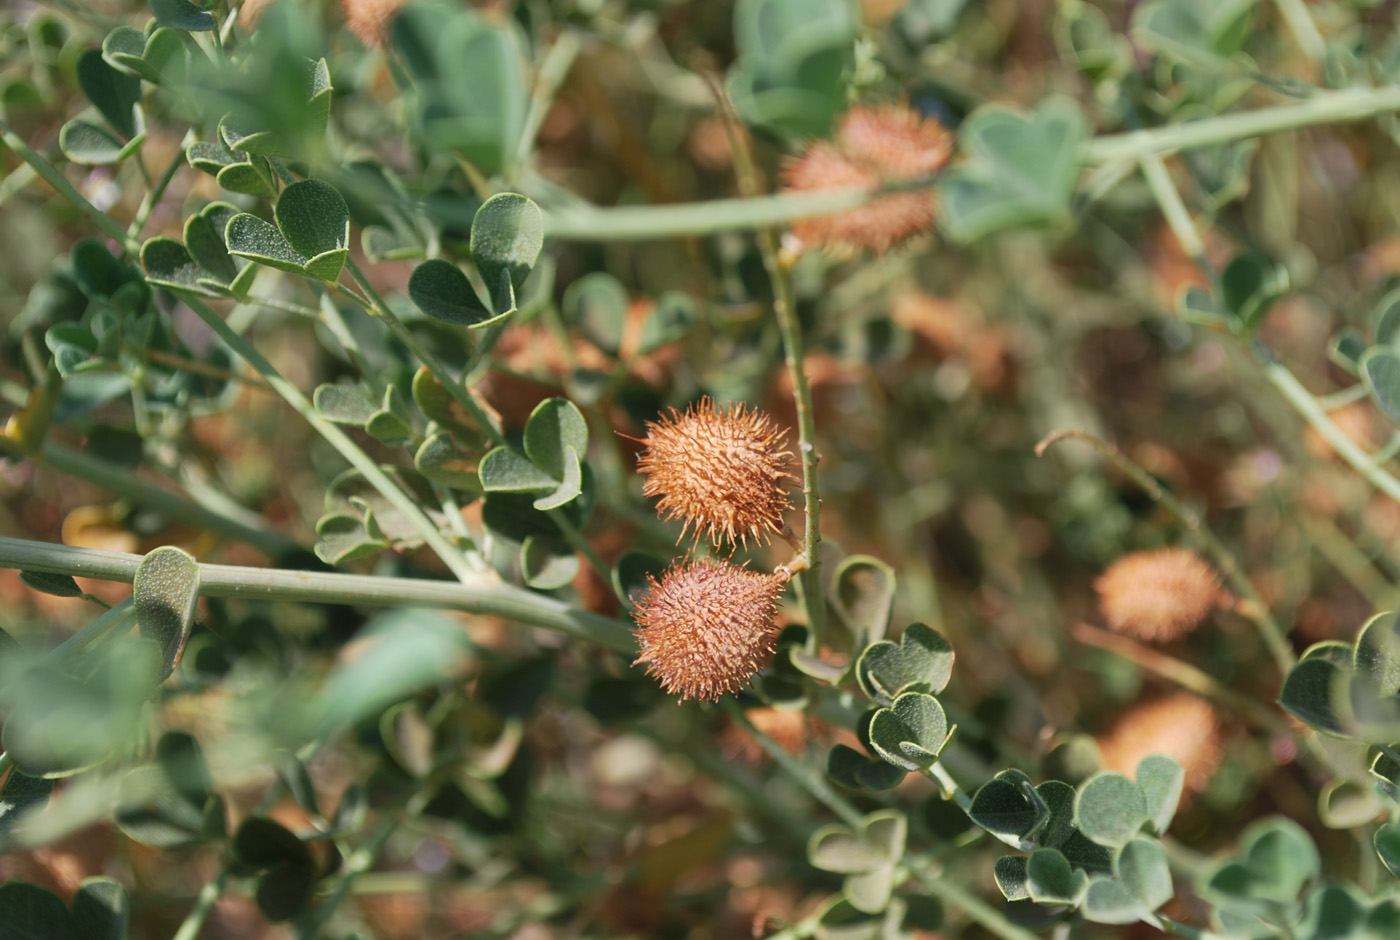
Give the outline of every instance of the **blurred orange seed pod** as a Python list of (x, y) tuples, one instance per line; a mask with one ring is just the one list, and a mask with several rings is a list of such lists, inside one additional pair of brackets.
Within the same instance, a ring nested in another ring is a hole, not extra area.
[(1215, 570), (1196, 554), (1186, 549), (1168, 548), (1129, 554), (1116, 560), (1095, 582), (1103, 616), (1112, 630), (1146, 641), (1170, 642), (1196, 629), (1211, 611), (1222, 604), (1226, 597)]

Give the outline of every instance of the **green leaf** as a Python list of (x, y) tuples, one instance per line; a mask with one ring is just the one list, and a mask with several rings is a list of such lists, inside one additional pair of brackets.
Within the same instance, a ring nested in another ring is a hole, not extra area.
[(530, 461), (527, 457), (508, 447), (502, 446), (487, 453), (480, 463), (478, 471), (482, 486), (486, 492), (523, 493), (535, 493), (557, 489), (560, 482)]
[(137, 106), (141, 96), (141, 79), (115, 68), (106, 61), (100, 50), (90, 49), (80, 55), (76, 65), (77, 80), (84, 93), (109, 125), (124, 138), (129, 140), (137, 136), (140, 128)]
[(0, 885), (0, 935), (9, 940), (79, 940), (71, 914), (60, 899), (51, 892), (34, 885), (16, 881), (10, 881)]
[(1148, 821), (1157, 835), (1165, 835), (1177, 808), (1184, 785), (1184, 771), (1176, 761), (1169, 757), (1154, 754), (1143, 758), (1136, 769), (1136, 779), (1145, 799)]
[(143, 57), (146, 44), (146, 36), (142, 31), (130, 26), (117, 26), (104, 38), (101, 55), (113, 68), (142, 77), (154, 82), (159, 80), (159, 75), (154, 73), (147, 74)]
[(221, 187), (230, 192), (259, 197), (271, 197), (276, 192), (265, 174), (261, 172), (255, 163), (250, 161), (232, 163), (217, 171), (216, 180)]
[(85, 595), (72, 576), (60, 574), (21, 571), (20, 576), (21, 582), (30, 588), (49, 595), (66, 598), (77, 598)]
[(489, 314), (482, 305), (465, 274), (450, 262), (440, 259), (429, 259), (416, 267), (410, 276), (408, 290), (415, 305), (426, 315), (447, 323), (471, 326), (488, 319)]
[[(585, 420), (578, 408), (566, 399), (555, 397), (541, 402), (532, 412), (527, 422), (524, 434), (524, 449), (531, 461), (557, 480), (564, 478), (572, 466), (577, 466), (579, 456), (586, 452), (588, 444), (588, 428)], [(569, 450), (574, 451), (574, 457), (570, 457)]]
[(919, 622), (905, 628), (899, 645), (883, 640), (868, 646), (857, 661), (856, 675), (863, 691), (871, 699), (889, 704), (899, 695), (907, 691), (918, 691), (934, 694), (945, 688), (951, 676), (954, 654), (950, 644), (937, 632)]
[(1048, 780), (1036, 786), (1035, 790), (1048, 811), (1047, 817), (1029, 834), (1039, 845), (1049, 848), (1059, 848), (1074, 832), (1074, 806), (1076, 795), (1074, 788), (1060, 780)]
[(636, 603), (640, 596), (650, 588), (649, 578), (659, 578), (670, 564), (668, 560), (646, 552), (630, 550), (622, 555), (614, 565), (611, 574), (611, 580), (614, 588), (621, 594), (625, 595), (632, 603)]
[(1007, 901), (1022, 901), (1031, 899), (1028, 870), (1028, 859), (1023, 856), (1002, 856), (997, 858), (994, 867), (994, 880)]
[(1148, 50), (1185, 61), (1213, 65), (1221, 58), (1232, 56), (1241, 49), (1256, 0), (1150, 0), (1137, 7), (1133, 14), (1130, 29), (1132, 39)]
[(47, 804), (54, 785), (52, 780), (29, 776), (15, 769), (9, 774), (0, 790), (0, 847), (15, 825), (27, 815), (42, 810)]
[[(500, 193), (486, 200), (475, 214), (471, 227), (470, 251), (484, 282), (497, 294), (496, 285), (500, 283), (502, 273), (507, 273), (514, 290), (519, 290), (537, 261), (543, 245), (543, 216), (536, 204), (527, 197), (512, 193)], [(497, 313), (502, 312), (501, 297), (495, 297)]]
[(1232, 905), (1246, 911), (1268, 910), (1272, 905), (1293, 905), (1304, 886), (1320, 873), (1320, 859), (1311, 838), (1296, 822), (1279, 817), (1272, 817), (1248, 826), (1241, 837), (1241, 848), (1236, 854), (1205, 873), (1201, 890), (1203, 896), (1219, 905)]
[(1133, 839), (1124, 846), (1115, 863), (1117, 878), (1149, 911), (1155, 911), (1172, 898), (1173, 888), (1166, 853), (1159, 842), (1141, 837)]
[(1112, 871), (1113, 854), (1111, 850), (1092, 841), (1075, 828), (1062, 843), (1055, 847), (1078, 869), (1082, 869), (1091, 874), (1108, 874)]
[(909, 772), (918, 772), (926, 769), (934, 763), (951, 735), (943, 708), (933, 696), (917, 692), (908, 692), (895, 699), (892, 707), (879, 709), (872, 720), (869, 733), (871, 746), (884, 760)]
[(1385, 414), (1394, 422), (1400, 423), (1400, 354), (1387, 348), (1372, 348), (1362, 356), (1360, 364), (1362, 377), (1373, 399)]
[(1360, 377), (1360, 360), (1368, 348), (1365, 340), (1361, 333), (1353, 327), (1344, 327), (1334, 334), (1329, 343), (1327, 350), (1328, 359), (1340, 368), (1355, 377)]
[(250, 816), (239, 826), (230, 843), (230, 855), (240, 872), (257, 871), (290, 863), (297, 864), (310, 864), (311, 856), (306, 844), (283, 825), (269, 818), (258, 816)]
[(657, 299), (650, 315), (644, 324), (637, 352), (638, 355), (645, 355), (661, 347), (685, 338), (690, 332), (699, 318), (696, 303), (689, 294), (673, 290), (662, 293)]
[(123, 142), (107, 130), (80, 119), (74, 119), (64, 124), (60, 130), (59, 139), (60, 149), (68, 160), (79, 164), (97, 166), (115, 164), (130, 154), (131, 145)]
[(827, 773), (834, 781), (845, 788), (879, 790), (890, 789), (903, 781), (906, 775), (905, 771), (885, 761), (873, 759), (845, 745), (839, 744), (834, 746), (828, 756)]
[(897, 863), (903, 855), (907, 830), (907, 817), (899, 810), (880, 810), (866, 816), (859, 833), (839, 824), (832, 824), (822, 827), (808, 841), (808, 862), (821, 870), (844, 874), (863, 873)]
[[(1388, 292), (1378, 301), (1371, 314), (1375, 345), (1390, 348), (1400, 347), (1400, 287)], [(1359, 342), (1360, 337), (1358, 332), (1357, 337)]]
[(1359, 779), (1338, 778), (1330, 781), (1318, 796), (1318, 816), (1323, 825), (1332, 829), (1353, 829), (1370, 824), (1385, 810), (1373, 781), (1367, 778)]
[(1354, 886), (1342, 884), (1328, 884), (1318, 888), (1309, 895), (1305, 904), (1304, 915), (1296, 935), (1314, 940), (1330, 940), (1334, 938), (1350, 938), (1371, 940), (1382, 935), (1359, 932), (1366, 917), (1367, 901)]
[(314, 407), (321, 416), (335, 423), (363, 427), (378, 410), (375, 403), (364, 389), (357, 385), (330, 384), (326, 383), (316, 387), (313, 397)]
[(1068, 99), (1053, 97), (1045, 100), (1030, 115), (1022, 115), (994, 105), (979, 109), (963, 125), (959, 133), (962, 149), (971, 157), (967, 167), (945, 175), (941, 184), (944, 226), (954, 239), (968, 243), (998, 230), (1055, 223), (1068, 218), (1070, 199), (1078, 172), (1079, 148), (1089, 129), (1078, 107)]
[(832, 606), (852, 635), (856, 649), (884, 638), (887, 631), (895, 589), (895, 574), (893, 569), (880, 559), (866, 555), (851, 555), (841, 560), (833, 573), (829, 593)]
[(1325, 657), (1304, 657), (1288, 674), (1279, 695), (1279, 703), (1282, 708), (1314, 729), (1336, 735), (1343, 734), (1342, 718), (1338, 711), (1336, 691), (1347, 679), (1348, 671)]
[(320, 179), (306, 179), (288, 185), (279, 196), (274, 212), (278, 229), (293, 250), (307, 259), (304, 266), (307, 274), (320, 280), (332, 282), (337, 279), (348, 255), (350, 215), (346, 201), (333, 186)]
[(319, 519), (316, 530), (318, 538), (314, 550), (318, 558), (331, 565), (338, 565), (356, 558), (377, 554), (389, 547), (388, 541), (381, 536), (370, 536), (361, 518), (347, 513), (330, 513)]
[(72, 906), (72, 918), (76, 936), (86, 940), (126, 940), (130, 919), (130, 904), (125, 890), (121, 884), (109, 878), (93, 877), (84, 880), (73, 897)]
[(893, 865), (886, 865), (868, 872), (848, 875), (843, 883), (843, 894), (854, 909), (870, 914), (878, 914), (883, 912), (889, 904), (894, 886), (895, 871)]
[(314, 865), (309, 863), (287, 863), (274, 867), (259, 879), (255, 897), (259, 910), (268, 921), (277, 923), (289, 920), (302, 912), (309, 903), (316, 884), (317, 876)]
[(1127, 844), (1139, 831), (1148, 818), (1147, 803), (1143, 791), (1135, 782), (1116, 772), (1101, 772), (1082, 784), (1077, 791), (1075, 817), (1078, 828), (1088, 838), (1102, 845), (1116, 848)]
[[(209, 798), (193, 799), (176, 787), (166, 770), (159, 765), (147, 765), (130, 770), (122, 780), (114, 819), (125, 835), (142, 844), (165, 848), (197, 844), (207, 837), (210, 820), (205, 816)], [(222, 803), (216, 801), (217, 808), (222, 814)]]
[(141, 636), (157, 643), (162, 652), (161, 680), (170, 675), (179, 659), (191, 630), (201, 582), (201, 569), (197, 561), (184, 550), (166, 545), (149, 552), (138, 566), (134, 577), (133, 594), (137, 621)]
[(1089, 879), (1086, 873), (1074, 869), (1064, 855), (1052, 848), (1041, 848), (1033, 851), (1027, 860), (1025, 875), (1026, 890), (1030, 899), (1040, 904), (1061, 904), (1073, 907), (1078, 905), (1087, 890)]
[(222, 293), (201, 282), (207, 280), (207, 272), (192, 259), (184, 244), (165, 236), (148, 239), (142, 246), (140, 259), (148, 281), (154, 286), (211, 297), (222, 297)]
[(1359, 631), (1355, 645), (1354, 662), (1355, 680), (1367, 682), (1367, 693), (1379, 697), (1388, 697), (1400, 693), (1400, 615), (1393, 611), (1375, 614)]
[[(295, 250), (276, 227), (249, 213), (240, 213), (229, 220), (225, 233), (225, 242), (231, 254), (280, 270), (300, 275), (306, 274), (306, 265), (311, 260)], [(220, 177), (221, 186), (223, 181), (221, 172)]]
[(239, 211), (228, 203), (216, 202), (206, 206), (198, 213), (189, 217), (184, 225), (184, 241), (191, 258), (219, 285), (226, 288), (237, 278), (239, 267), (229, 253), (224, 238), (228, 222)]
[(380, 615), (363, 630), (357, 641), (363, 644), (363, 654), (354, 660), (342, 663), (329, 676), (311, 711), (318, 717), (317, 727), (323, 732), (375, 714), (428, 683), (450, 679), (465, 661), (467, 646), (466, 636), (457, 624), (443, 616), (421, 611), (397, 611)]
[(1090, 881), (1080, 910), (1085, 919), (1096, 923), (1113, 924), (1128, 924), (1136, 922), (1151, 914), (1151, 910), (1124, 885), (1110, 877), (1098, 876)]
[(452, 435), (444, 432), (439, 432), (426, 439), (415, 452), (414, 465), (425, 477), (434, 482), (476, 495), (482, 490), (477, 471), (477, 464), (457, 448)]
[(1225, 307), (1244, 328), (1251, 329), (1259, 323), (1275, 300), (1288, 291), (1288, 280), (1286, 270), (1258, 252), (1244, 252), (1235, 256), (1227, 265), (1221, 275), (1221, 293)]
[(526, 584), (540, 590), (553, 590), (564, 587), (572, 582), (580, 568), (578, 557), (571, 547), (561, 539), (541, 534), (528, 536), (521, 547), (521, 572)]
[(627, 291), (618, 279), (607, 272), (597, 271), (588, 274), (569, 285), (562, 298), (562, 311), (566, 321), (575, 326), (585, 338), (610, 356), (617, 357), (620, 352), (629, 300)]
[(214, 30), (217, 26), (217, 21), (212, 13), (201, 8), (188, 0), (149, 0), (153, 14), (161, 25), (188, 31), (203, 31)]
[(1400, 823), (1390, 822), (1377, 828), (1373, 838), (1373, 845), (1381, 861), (1389, 872), (1396, 877), (1400, 879)]
[(1002, 772), (982, 786), (974, 796), (969, 815), (976, 824), (994, 834), (1022, 837), (1042, 825), (1049, 813), (1025, 774), (1018, 770), (1011, 769)]

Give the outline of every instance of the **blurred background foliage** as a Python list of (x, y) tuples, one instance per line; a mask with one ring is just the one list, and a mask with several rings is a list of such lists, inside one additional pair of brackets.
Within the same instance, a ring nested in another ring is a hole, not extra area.
[[(685, 0), (524, 0), (410, 8), (385, 35), (331, 3), (245, 2), (228, 34), (259, 52), (241, 72), (185, 49), (151, 67), (178, 69), (170, 92), (84, 117), (118, 148), (137, 140), (142, 160), (87, 167), (62, 159), (59, 129), (85, 109), (82, 59), (118, 25), (145, 26), (147, 6), (109, 1), (8, 7), (0, 16), (0, 109), (16, 135), (50, 156), (93, 205), (123, 222), (139, 214), (148, 178), (179, 164), (142, 234), (189, 238), (184, 221), (212, 201), (254, 206), (260, 155), (248, 156), (241, 190), (181, 161), (189, 125), (217, 144), (217, 124), (267, 132), (266, 155), (317, 166), (349, 203), (352, 255), (424, 342), (458, 368), (473, 348), (461, 330), (412, 314), (407, 278), (426, 251), (462, 251), (485, 192), (513, 187), (562, 217), (581, 200), (600, 206), (702, 202), (736, 195), (734, 153), (712, 90), (722, 83), (751, 132), (763, 188), (775, 189), (781, 165), (853, 102), (901, 100), (954, 128), (988, 102), (1031, 114), (1031, 166), (966, 146), (942, 188), (944, 226), (878, 258), (805, 254), (792, 272), (814, 394), (826, 568), (847, 554), (873, 554), (894, 569), (893, 623), (926, 622), (951, 640), (959, 665), (945, 697), (973, 767), (1073, 775), (1072, 734), (1095, 737), (1105, 764), (1130, 772), (1143, 753), (1169, 752), (1187, 767), (1189, 796), (1171, 831), (1187, 854), (1225, 849), (1248, 821), (1280, 812), (1310, 829), (1333, 875), (1371, 885), (1380, 876), (1368, 843), (1318, 820), (1318, 794), (1333, 776), (1299, 760), (1296, 730), (1182, 693), (1150, 670), (1081, 638), (1103, 622), (1093, 582), (1128, 552), (1192, 542), (1182, 522), (1090, 450), (1065, 443), (1038, 460), (1033, 446), (1057, 428), (1082, 427), (1112, 442), (1196, 510), (1231, 549), (1294, 645), (1351, 637), (1372, 612), (1395, 604), (1400, 506), (1349, 469), (1270, 383), (1251, 345), (1263, 344), (1319, 397), (1353, 384), (1354, 364), (1328, 347), (1345, 326), (1374, 339), (1400, 279), (1400, 173), (1394, 115), (1200, 147), (1170, 160), (1171, 177), (1199, 226), (1205, 259), (1228, 275), (1216, 301), (1191, 304), (1213, 286), (1172, 232), (1146, 179), (1111, 166), (1036, 179), (1034, 144), (1060, 114), (1069, 141), (1299, 101), (1315, 90), (1400, 80), (1400, 41), (1392, 2), (811, 0), (739, 4)], [(734, 937), (796, 924), (841, 882), (809, 868), (789, 823), (820, 811), (716, 710), (671, 705), (620, 656), (494, 618), (414, 614), (423, 657), (455, 664), (449, 675), (414, 676), (329, 718), (355, 731), (286, 766), (274, 791), (262, 758), (325, 732), (286, 716), (337, 702), (359, 650), (405, 614), (235, 599), (205, 599), (180, 669), (151, 711), (159, 731), (245, 743), (210, 756), (216, 785), (237, 820), (257, 808), (294, 830), (354, 833), (356, 800), (382, 813), (423, 795), (342, 907), (330, 937)], [(209, 562), (306, 567), (344, 463), (190, 318), (151, 321), (142, 358), (69, 378), (42, 461), (10, 459), (0, 471), (0, 531), (12, 536), (138, 553), (175, 543)], [(547, 238), (545, 252), (475, 387), (509, 430), (520, 430), (539, 401), (563, 394), (588, 417), (596, 505), (583, 534), (609, 565), (631, 548), (669, 559), (677, 530), (655, 524), (631, 469), (645, 420), (704, 395), (755, 402), (788, 428), (797, 425), (763, 260), (751, 232), (733, 231), (648, 239)], [(0, 152), (0, 310), (6, 311), (0, 397), (18, 413), (68, 333), (54, 328), (146, 287), (9, 149)], [(60, 786), (72, 816), (0, 860), (0, 873), (72, 895), (85, 875), (111, 874), (139, 894), (132, 937), (171, 937), (221, 856), (200, 842), (200, 802), (190, 838), (126, 840), (76, 783)], [(217, 303), (299, 389), (359, 380), (360, 364), (328, 327), (301, 313)], [(1167, 650), (1237, 693), (1272, 704), (1281, 682), (1247, 616), (1224, 609)], [(0, 571), (7, 630), (28, 649), (48, 647), (90, 619), (84, 602), (36, 593)], [(80, 471), (85, 456), (154, 486), (183, 489), (278, 538), (239, 542)], [(251, 879), (215, 903), (203, 937), (288, 937)], [(372, 369), (409, 399), (416, 365), (379, 325), (347, 305), (339, 313)], [(952, 853), (966, 830), (928, 782), (911, 778), (891, 799), (913, 811), (918, 842)], [(516, 147), (554, 43), (578, 46), (531, 147)], [(1370, 451), (1394, 439), (1394, 421), (1360, 397), (1332, 413), (1344, 433)], [(585, 565), (554, 593), (598, 614), (619, 612), (612, 590)], [(345, 562), (366, 574), (441, 574), (430, 555), (406, 550)], [(850, 733), (814, 718), (786, 730), (812, 767)], [(296, 870), (320, 879), (343, 864), (327, 835)], [(993, 853), (972, 850), (966, 880), (989, 894)], [(356, 432), (376, 459), (408, 467), (412, 452)], [(287, 279), (261, 279), (262, 294), (316, 307)], [(1018, 203), (1001, 189), (1022, 170), (1043, 198)], [(83, 580), (83, 589), (114, 603), (126, 587)], [(200, 6), (168, 0), (155, 15), (199, 17)], [(442, 762), (453, 770), (431, 794), (415, 786)], [(302, 65), (324, 57), (331, 93)], [(943, 936), (982, 936), (953, 916)], [(752, 557), (770, 567), (788, 559), (775, 547)]]

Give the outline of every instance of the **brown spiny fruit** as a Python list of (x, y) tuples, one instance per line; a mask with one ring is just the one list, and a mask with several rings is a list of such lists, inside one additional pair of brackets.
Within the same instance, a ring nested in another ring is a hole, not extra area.
[(658, 582), (655, 578), (634, 611), (641, 654), (633, 665), (646, 663), (668, 693), (677, 694), (680, 698), (713, 701), (742, 687), (765, 663), (772, 654), (777, 636), (778, 599), (789, 577), (747, 570), (724, 560), (706, 559), (683, 562), (667, 570)]
[(1194, 630), (1214, 608), (1220, 606), (1225, 599), (1217, 574), (1204, 560), (1189, 550), (1169, 548), (1128, 554), (1114, 562), (1095, 582), (1103, 615), (1112, 630), (1147, 641), (1170, 642)]
[(760, 544), (782, 529), (784, 512), (790, 507), (787, 485), (797, 482), (794, 454), (782, 448), (785, 435), (766, 415), (739, 404), (721, 411), (708, 396), (682, 413), (675, 412), (647, 426), (646, 447), (638, 461), (638, 471), (646, 475), (643, 494), (661, 497), (656, 510), (663, 520), (683, 519), (682, 538), (689, 531), (718, 545), (725, 541), (747, 545), (750, 538)]
[(1189, 693), (1180, 692), (1156, 701), (1137, 705), (1122, 715), (1109, 732), (1098, 740), (1103, 768), (1134, 776), (1139, 761), (1151, 754), (1161, 754), (1176, 760), (1183, 768), (1187, 793), (1203, 792), (1223, 758), (1220, 720), (1213, 706), (1205, 700)]
[[(840, 121), (833, 141), (816, 141), (800, 156), (787, 160), (782, 170), (786, 191), (807, 191), (848, 187), (876, 188), (886, 183), (915, 180), (932, 175), (946, 163), (952, 153), (953, 137), (938, 121), (900, 104), (877, 107), (853, 106)], [(927, 189), (887, 194), (852, 210), (794, 221), (792, 235), (806, 247), (825, 247), (837, 254), (853, 254), (863, 249), (884, 252), (933, 226), (934, 203)]]

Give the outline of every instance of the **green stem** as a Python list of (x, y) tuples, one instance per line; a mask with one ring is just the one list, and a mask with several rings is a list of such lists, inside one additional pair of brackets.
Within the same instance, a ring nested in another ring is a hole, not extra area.
[[(679, 204), (606, 208), (584, 205), (553, 205), (546, 213), (546, 233), (553, 238), (581, 241), (620, 241), (709, 234), (784, 224), (798, 219), (837, 212), (863, 205), (889, 190), (849, 188)], [(1142, 130), (1093, 138), (1081, 145), (1080, 162), (1091, 167), (1129, 164), (1150, 156), (1158, 156), (1312, 126), (1357, 121), (1400, 110), (1400, 84), (1377, 87), (1359, 87), (1315, 93), (1308, 100)], [(892, 187), (898, 189), (932, 185), (931, 179)]]
[(217, 876), (202, 887), (197, 897), (193, 908), (181, 924), (172, 940), (197, 940), (207, 918), (221, 894), (229, 877), (229, 871), (225, 868), (220, 870)]
[(829, 809), (848, 826), (857, 831), (861, 831), (865, 824), (864, 815), (855, 806), (834, 790), (821, 773), (791, 755), (768, 736), (753, 725), (741, 707), (732, 699), (725, 699), (724, 708), (735, 724), (750, 734), (777, 765), (805, 790)]
[(1354, 442), (1335, 424), (1319, 402), (1282, 363), (1278, 361), (1266, 347), (1256, 342), (1253, 347), (1254, 354), (1261, 364), (1266, 377), (1302, 417), (1319, 432), (1332, 448), (1359, 474), (1378, 490), (1395, 500), (1400, 501), (1400, 480), (1379, 466), (1375, 460)]
[(417, 358), (423, 363), (457, 403), (463, 407), (497, 445), (506, 445), (506, 439), (491, 421), (475, 398), (433, 353), (419, 342), (417, 338), (387, 306), (353, 259), (347, 259), (347, 266), (352, 278), (364, 293), (363, 299), (351, 291), (347, 295), (364, 304), (367, 312), (384, 322), (396, 338)]
[[(784, 348), (785, 363), (792, 386), (798, 429), (805, 525), (802, 543), (802, 558), (806, 563), (799, 579), (809, 630), (807, 644), (810, 653), (817, 650), (825, 630), (826, 610), (820, 570), (820, 501), (817, 478), (818, 456), (816, 449), (814, 408), (811, 389), (804, 370), (804, 343), (798, 319), (788, 263), (781, 253), (778, 232), (769, 225), (757, 230), (757, 240), (774, 294), (773, 306)], [(759, 178), (749, 141), (723, 90), (716, 86), (714, 92), (723, 112), (735, 159), (737, 180), (741, 192), (753, 198), (759, 194)]]
[(184, 301), (230, 348), (257, 370), (273, 389), (349, 462), (418, 532), (427, 544), (460, 581), (476, 577), (461, 552), (449, 542), (417, 504), (395, 484), (371, 458), (338, 427), (323, 419), (297, 387), (287, 381), (257, 349), (230, 329), (206, 304), (194, 297), (185, 297)]
[(1361, 120), (1400, 110), (1400, 84), (1379, 87), (1358, 87), (1316, 93), (1305, 101), (1248, 111), (1232, 112), (1208, 118), (1149, 129), (1096, 137), (1083, 145), (1080, 154), (1081, 162), (1095, 166), (1123, 158), (1138, 159), (1153, 154), (1164, 156), (1184, 150), (1220, 144), (1322, 124), (1334, 124)]
[(1275, 4), (1303, 53), (1312, 62), (1319, 63), (1324, 60), (1326, 53), (1325, 42), (1303, 0), (1276, 0)]
[(559, 35), (541, 63), (520, 137), (514, 155), (513, 164), (517, 167), (524, 165), (529, 158), (535, 139), (559, 88), (567, 76), (581, 48), (580, 40), (573, 31), (566, 30)]
[(93, 205), (60, 173), (46, 160), (12, 131), (6, 123), (0, 121), (0, 141), (16, 153), (62, 196), (71, 204), (87, 215), (99, 229), (128, 252), (135, 252), (140, 247), (116, 221)]
[[(383, 607), (412, 606), (460, 610), (470, 613), (488, 615), (567, 633), (624, 653), (636, 653), (629, 622), (577, 610), (555, 598), (522, 589), (487, 576), (475, 576), (462, 583), (445, 581), (201, 564), (200, 593), (205, 596)], [(0, 567), (131, 583), (144, 556), (0, 537)]]
[(1346, 405), (1365, 400), (1369, 396), (1369, 391), (1363, 383), (1359, 382), (1332, 393), (1316, 397), (1318, 406), (1328, 412), (1338, 409)]
[(1186, 529), (1195, 535), (1220, 568), (1225, 578), (1235, 591), (1252, 606), (1251, 617), (1282, 676), (1286, 676), (1297, 661), (1281, 627), (1270, 613), (1269, 608), (1243, 571), (1237, 558), (1206, 526), (1201, 517), (1160, 485), (1157, 480), (1116, 448), (1090, 433), (1080, 430), (1065, 430), (1052, 433), (1036, 445), (1036, 454), (1041, 457), (1051, 445), (1068, 438), (1083, 441), (1115, 465), (1153, 500), (1177, 518)]
[(216, 512), (160, 487), (142, 480), (126, 469), (53, 442), (46, 442), (38, 453), (25, 453), (7, 438), (0, 437), (0, 451), (13, 458), (22, 458), (101, 487), (171, 518), (190, 523), (225, 537), (240, 540), (274, 559), (301, 549), (299, 544), (283, 535), (253, 526)]
[(1140, 157), (1140, 165), (1149, 187), (1184, 252), (1214, 280), (1214, 271), (1207, 257), (1204, 244), (1175, 185), (1170, 176), (1161, 157), (1155, 154)]

